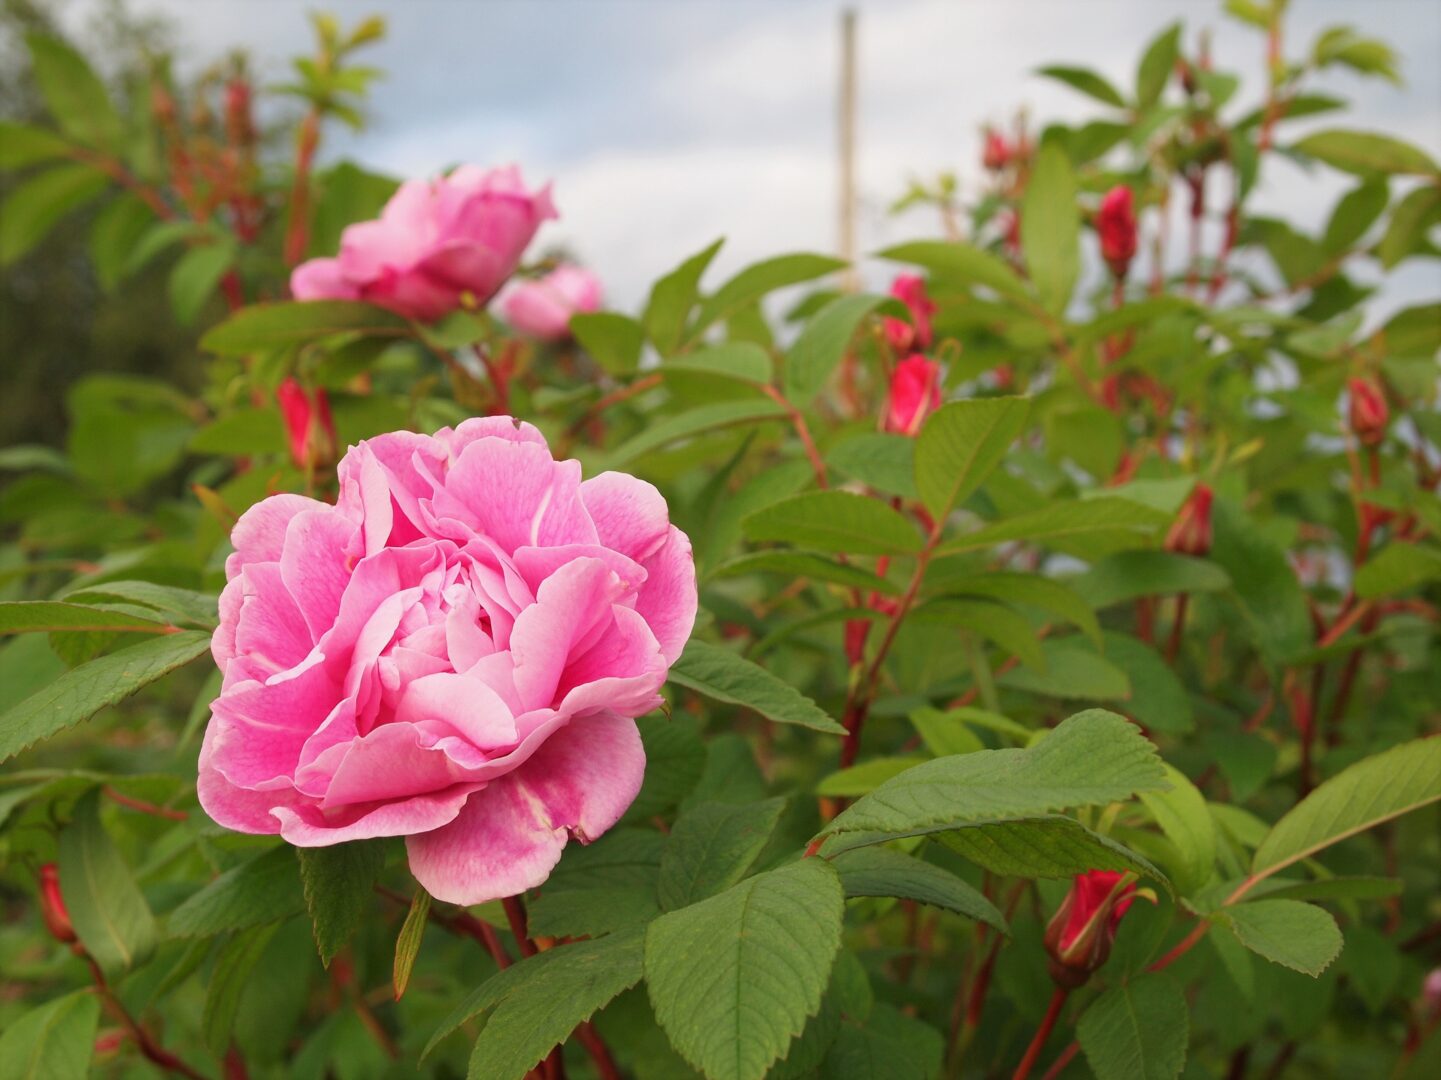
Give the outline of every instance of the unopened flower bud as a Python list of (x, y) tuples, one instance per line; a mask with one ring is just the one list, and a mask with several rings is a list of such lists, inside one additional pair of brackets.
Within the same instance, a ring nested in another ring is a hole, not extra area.
[(1118, 185), (1110, 190), (1101, 201), (1096, 220), (1096, 229), (1099, 236), (1102, 255), (1116, 279), (1124, 278), (1137, 251), (1138, 235), (1133, 193), (1128, 186)]
[(249, 83), (242, 77), (237, 76), (228, 82), (225, 89), (224, 103), (227, 138), (232, 145), (238, 147), (247, 147), (254, 142), (255, 132), (251, 111), (251, 89)]
[(892, 373), (885, 425), (885, 431), (913, 436), (918, 433), (927, 416), (941, 405), (940, 380), (940, 365), (917, 352), (902, 361)]
[(1363, 446), (1376, 447), (1383, 441), (1389, 420), (1389, 411), (1384, 392), (1378, 383), (1369, 378), (1355, 377), (1348, 382), (1350, 400), (1349, 407), (1349, 423), (1352, 431)]
[(77, 936), (74, 930), (61, 892), (57, 868), (54, 863), (46, 863), (39, 868), (39, 884), (40, 911), (47, 928), (53, 937), (59, 942), (68, 944), (76, 942)]
[(1049, 957), (1049, 968), (1052, 979), (1060, 986), (1071, 990), (1082, 985), (1108, 960), (1119, 924), (1137, 894), (1133, 876), (1119, 872), (1092, 870), (1075, 878), (1071, 890), (1053, 916), (1045, 931), (1044, 944)]
[(1012, 159), (1014, 151), (1004, 135), (994, 128), (987, 126), (984, 131), (983, 166), (989, 171), (997, 172), (1005, 169)]
[(1203, 557), (1208, 554), (1212, 543), (1212, 518), (1213, 490), (1205, 483), (1197, 483), (1167, 534), (1164, 546), (1167, 551), (1198, 557)]
[(930, 348), (933, 338), (931, 316), (938, 310), (936, 304), (927, 296), (924, 278), (917, 275), (898, 275), (891, 284), (890, 295), (905, 304), (911, 316), (911, 322), (887, 316), (884, 325), (887, 339), (894, 351), (899, 354)]
[(317, 387), (311, 395), (291, 376), (285, 380), (277, 390), (276, 395), (286, 429), (291, 455), (297, 466), (304, 470), (329, 464), (336, 457), (337, 437), (325, 389)]

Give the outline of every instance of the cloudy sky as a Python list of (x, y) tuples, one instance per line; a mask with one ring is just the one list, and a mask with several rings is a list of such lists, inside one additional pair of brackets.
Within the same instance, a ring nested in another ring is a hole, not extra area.
[[(833, 250), (836, 243), (835, 103), (841, 0), (331, 0), (320, 5), (350, 23), (371, 12), (387, 16), (390, 36), (366, 56), (389, 73), (375, 93), (369, 129), (356, 137), (338, 133), (325, 150), (401, 176), (426, 175), (457, 162), (520, 162), (529, 177), (553, 179), (562, 219), (542, 233), (542, 243), (563, 243), (604, 275), (616, 307), (637, 305), (650, 281), (719, 235), (728, 237), (715, 274), (784, 250)], [(861, 250), (934, 231), (929, 213), (893, 217), (885, 211), (909, 178), (953, 169), (971, 191), (979, 184), (978, 128), (1025, 105), (1037, 119), (1077, 119), (1096, 115), (1087, 99), (1031, 73), (1047, 62), (1086, 63), (1128, 88), (1143, 45), (1172, 19), (1184, 19), (1191, 45), (1202, 27), (1213, 28), (1216, 66), (1244, 75), (1242, 109), (1256, 95), (1263, 48), (1260, 33), (1220, 16), (1220, 0), (857, 0), (859, 15)], [(1288, 28), (1297, 53), (1326, 25), (1353, 22), (1396, 45), (1403, 57), (1404, 89), (1337, 71), (1316, 86), (1355, 99), (1358, 109), (1346, 123), (1390, 129), (1441, 156), (1441, 3), (1427, 0), (1294, 0)], [(267, 77), (283, 78), (288, 57), (309, 48), (308, 0), (131, 0), (134, 9), (168, 14), (187, 55), (213, 58), (238, 45), (250, 49)], [(1320, 220), (1345, 184), (1337, 178), (1304, 177), (1282, 165), (1267, 175), (1260, 201), (1305, 223)], [(1399, 290), (1410, 297), (1441, 294), (1441, 269), (1433, 262), (1410, 268)]]

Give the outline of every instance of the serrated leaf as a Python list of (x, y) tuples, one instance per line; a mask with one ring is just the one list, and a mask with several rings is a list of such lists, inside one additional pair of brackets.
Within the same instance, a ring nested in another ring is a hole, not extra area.
[(311, 918), (314, 936), (323, 965), (327, 967), (334, 956), (356, 930), (372, 905), (373, 885), (384, 867), (385, 853), (383, 840), (360, 840), (326, 847), (296, 848), (306, 906)]
[(673, 442), (718, 429), (754, 422), (781, 419), (785, 414), (782, 406), (768, 399), (713, 402), (649, 423), (647, 428), (617, 448), (607, 459), (609, 465), (619, 467)]
[(1318, 977), (1341, 952), (1343, 938), (1334, 918), (1322, 908), (1300, 901), (1284, 899), (1265, 899), (1226, 907), (1212, 916), (1213, 920), (1230, 930), (1242, 945), (1266, 959), (1307, 975)]
[(886, 301), (885, 297), (869, 294), (844, 295), (830, 302), (809, 321), (786, 355), (783, 377), (786, 396), (798, 405), (805, 405), (821, 390), (844, 356), (858, 328), (866, 317)]
[(668, 813), (693, 789), (701, 776), (707, 759), (707, 747), (691, 726), (669, 720), (660, 716), (638, 717), (637, 725), (641, 732), (646, 758), (646, 768), (641, 790), (627, 812), (625, 822), (647, 821), (656, 815)]
[(1045, 663), (1029, 668), (1016, 668), (1002, 674), (997, 681), (1003, 687), (1054, 698), (1089, 701), (1124, 701), (1130, 698), (1133, 689), (1127, 673), (1077, 637), (1056, 639), (1048, 638), (1039, 643)]
[(662, 356), (668, 356), (679, 348), (688, 318), (696, 300), (700, 278), (722, 245), (723, 240), (717, 240), (704, 250), (689, 258), (673, 271), (657, 281), (652, 289), (642, 321), (651, 340)]
[(431, 901), (430, 894), (423, 888), (417, 888), (396, 941), (392, 973), (393, 996), (396, 1001), (401, 1000), (408, 986), (413, 968), (426, 928)]
[(815, 793), (820, 796), (848, 798), (868, 794), (887, 781), (924, 762), (925, 758), (917, 756), (892, 756), (874, 757), (826, 776), (815, 786)]
[(69, 670), (8, 710), (0, 719), (0, 762), (8, 759), (37, 742), (82, 721), (209, 651), (210, 635), (192, 630), (159, 636), (96, 659)]
[(155, 920), (131, 872), (99, 819), (99, 790), (93, 788), (76, 803), (71, 821), (61, 830), (58, 844), (60, 885), (73, 926), (86, 951), (107, 974), (114, 977), (144, 961), (154, 949), (156, 938)]
[(1226, 502), (1218, 500), (1213, 509), (1214, 539), (1210, 557), (1224, 569), (1232, 580), (1234, 601), (1255, 641), (1268, 656), (1279, 661), (1308, 649), (1314, 641), (1304, 593), (1284, 551), (1250, 519)]
[(896, 897), (928, 904), (990, 925), (1004, 933), (1010, 933), (1005, 918), (984, 894), (948, 870), (895, 850), (881, 847), (870, 847), (842, 853), (833, 860), (847, 897)]
[(29, 632), (116, 630), (152, 634), (167, 634), (171, 630), (164, 623), (118, 611), (107, 610), (82, 604), (51, 601), (0, 601), (0, 635)]
[(1044, 306), (1054, 315), (1062, 315), (1066, 310), (1080, 273), (1080, 216), (1075, 175), (1066, 152), (1053, 140), (1043, 144), (1035, 161), (1023, 196), (1020, 227), (1022, 252), (1031, 278)]
[(1056, 814), (1012, 821), (982, 822), (936, 834), (935, 839), (970, 861), (997, 875), (1052, 879), (1067, 878), (1093, 869), (1135, 872), (1170, 888), (1168, 878), (1149, 861), (1111, 838), (1095, 832), (1072, 818)]
[(1155, 648), (1128, 634), (1108, 630), (1103, 637), (1103, 649), (1106, 662), (1123, 672), (1130, 687), (1122, 710), (1149, 730), (1182, 735), (1195, 727), (1191, 699), (1186, 687), (1174, 669)]
[(518, 1080), (589, 1016), (642, 978), (643, 932), (638, 928), (590, 941), (559, 946), (527, 958), (495, 974), (460, 1003), (441, 1024), (421, 1054), (426, 1058), (440, 1041), (463, 1024), (479, 1018), (482, 1026), (471, 1055), (469, 1076), (475, 1080)]
[(915, 461), (916, 439), (903, 435), (883, 432), (868, 432), (845, 439), (829, 451), (825, 460), (830, 467), (883, 493), (910, 499), (919, 498), (915, 482)]
[(1077, 1022), (1077, 1038), (1098, 1080), (1175, 1080), (1184, 1067), (1189, 1036), (1189, 1007), (1179, 984), (1165, 973), (1150, 973), (1107, 991), (1094, 1001)]
[(739, 804), (703, 803), (687, 810), (676, 822), (669, 836), (660, 865), (657, 893), (662, 910), (672, 911), (706, 899), (732, 886), (742, 878), (758, 856), (776, 827), (785, 804), (781, 797), (757, 803)]
[(1179, 854), (1180, 865), (1171, 869), (1176, 886), (1183, 895), (1189, 895), (1207, 882), (1213, 873), (1216, 856), (1215, 827), (1204, 798), (1185, 775), (1168, 764), (1164, 767), (1171, 790), (1143, 793), (1139, 796)]
[(731, 651), (693, 638), (668, 673), (670, 680), (713, 699), (752, 709), (774, 722), (795, 724), (830, 734), (844, 734), (846, 730), (808, 698), (763, 668)]
[(819, 1080), (933, 1080), (940, 1075), (945, 1042), (941, 1034), (929, 1025), (884, 1002), (877, 1002), (860, 1023), (852, 1019), (843, 1021), (819, 1071)]
[(813, 491), (783, 499), (753, 513), (744, 519), (743, 526), (748, 539), (783, 541), (819, 550), (857, 554), (909, 553), (919, 551), (922, 545), (920, 533), (901, 513), (880, 500), (844, 491)]
[(989, 750), (926, 762), (886, 782), (831, 821), (818, 835), (825, 837), (851, 832), (915, 835), (949, 825), (1005, 818), (1032, 817), (1074, 807), (1125, 800), (1140, 791), (1155, 790), (1164, 784), (1164, 771), (1154, 748), (1133, 724), (1114, 713), (1092, 708), (1069, 717), (1037, 743), (1025, 749)]
[(776, 289), (812, 280), (843, 268), (848, 264), (843, 260), (830, 256), (807, 253), (798, 253), (770, 258), (742, 269), (702, 302), (686, 336), (693, 341), (713, 324), (728, 318)]
[(1417, 739), (1359, 761), (1315, 789), (1275, 824), (1257, 849), (1252, 866), (1252, 877), (1266, 877), (1314, 855), (1330, 845), (1406, 813), (1441, 800), (1441, 739)]
[(944, 406), (928, 417), (917, 439), (915, 455), (915, 484), (922, 500), (933, 518), (942, 519), (980, 487), (1024, 428), (1030, 406), (1029, 398), (999, 397), (955, 402)]
[(90, 1073), (89, 1066), (100, 1014), (100, 1000), (92, 991), (84, 990), (53, 999), (18, 1016), (12, 1016), (0, 1038), (0, 1080), (84, 1080)]
[(1147, 596), (1223, 591), (1231, 586), (1231, 579), (1223, 568), (1207, 560), (1163, 551), (1134, 550), (1114, 553), (1097, 562), (1090, 570), (1072, 580), (1073, 587), (1092, 608), (1101, 609)]
[(569, 322), (571, 332), (579, 343), (603, 369), (613, 375), (624, 375), (633, 372), (638, 366), (644, 344), (645, 330), (633, 318), (614, 312), (576, 313)]
[(200, 937), (253, 927), (282, 919), (305, 910), (305, 900), (297, 868), (295, 849), (282, 844), (225, 872), (188, 898), (169, 914), (166, 929), (171, 936)]
[(814, 552), (775, 549), (748, 553), (727, 561), (715, 567), (710, 576), (721, 578), (761, 572), (774, 573), (817, 581), (823, 581), (890, 595), (898, 594), (901, 590), (897, 585), (857, 566), (836, 561), (832, 556)]
[(1109, 496), (1066, 502), (1057, 502), (983, 527), (945, 542), (939, 550), (947, 554), (974, 551), (1013, 541), (1028, 541), (1063, 550), (1076, 545), (1137, 546), (1146, 538), (1158, 532), (1167, 522), (1169, 516), (1129, 499)]
[(383, 308), (361, 302), (324, 300), (266, 303), (242, 308), (203, 336), (200, 343), (203, 349), (222, 355), (241, 356), (293, 346), (331, 335), (350, 332), (384, 336), (408, 336), (412, 325), (400, 316)]
[(809, 858), (746, 880), (707, 901), (662, 916), (647, 928), (645, 948), (645, 978), (657, 1019), (682, 1057), (714, 1080), (759, 1080), (818, 1010), (841, 942), (843, 894), (835, 869), (823, 859)]
[(981, 575), (942, 582), (940, 592), (987, 597), (1012, 604), (1036, 608), (1058, 616), (1073, 624), (1095, 643), (1101, 642), (1101, 629), (1091, 606), (1069, 583), (1042, 575), (1007, 572), (990, 572)]

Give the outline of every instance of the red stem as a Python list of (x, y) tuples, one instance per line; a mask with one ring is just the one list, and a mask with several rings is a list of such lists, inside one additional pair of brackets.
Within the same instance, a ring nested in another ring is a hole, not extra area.
[(1012, 1080), (1025, 1080), (1034, 1066), (1060, 1015), (1069, 994), (1068, 990), (1058, 986), (1053, 994), (1045, 1016), (1025, 1054), (1013, 1075)]

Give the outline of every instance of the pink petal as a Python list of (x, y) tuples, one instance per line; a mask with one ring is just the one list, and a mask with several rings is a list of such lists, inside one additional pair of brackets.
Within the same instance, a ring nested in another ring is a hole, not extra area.
[(255, 504), (242, 513), (231, 533), (231, 542), (235, 549), (226, 562), (227, 579), (234, 579), (245, 565), (255, 562), (276, 562), (281, 558), (287, 528), (292, 518), (304, 510), (327, 507), (325, 503), (296, 494), (277, 494), (269, 497)]
[(513, 745), (518, 740), (514, 716), (499, 695), (478, 678), (452, 673), (438, 673), (418, 679), (406, 686), (394, 719), (398, 725), (428, 720), (442, 721), (481, 750)]
[(305, 622), (312, 643), (334, 624), (350, 574), (349, 559), (359, 555), (358, 530), (355, 524), (333, 509), (327, 508), (303, 511), (291, 520), (279, 564), (280, 576), (286, 590), (292, 597)]
[(541, 585), (536, 603), (519, 613), (510, 641), (516, 689), (528, 709), (553, 705), (563, 672), (572, 655), (589, 647), (613, 623), (612, 604), (627, 592), (626, 587), (600, 560), (586, 558), (573, 561), (560, 568)]
[(656, 551), (666, 539), (669, 526), (668, 510), (664, 498), (653, 485), (630, 475), (614, 472), (604, 472), (584, 482), (580, 489), (580, 496), (594, 524), (601, 544), (641, 563)]
[(574, 461), (555, 462), (545, 446), (490, 437), (472, 442), (464, 448), (447, 476), (444, 492), (437, 492), (432, 511), (438, 516), (453, 518), (490, 537), (507, 553), (521, 546), (596, 542), (595, 532), (579, 500), (580, 465)]
[(646, 582), (641, 588), (635, 604), (636, 611), (645, 618), (656, 638), (668, 663), (674, 663), (680, 655), (693, 630), (698, 602), (694, 562), (688, 537), (678, 529), (671, 527), (661, 548), (642, 564), (647, 573)]
[(359, 295), (358, 285), (346, 277), (338, 258), (316, 258), (300, 264), (293, 270), (290, 281), (291, 294), (296, 300), (357, 299)]
[(476, 787), (470, 784), (460, 784), (444, 790), (416, 796), (399, 802), (358, 804), (335, 811), (322, 810), (313, 804), (278, 805), (270, 812), (280, 823), (279, 832), (285, 840), (297, 846), (308, 847), (327, 846), (352, 840), (428, 833), (453, 821)]
[(277, 563), (252, 563), (243, 568), (239, 579), (243, 587), (243, 597), (235, 630), (235, 648), (237, 652), (269, 664), (274, 672), (288, 670), (301, 662), (310, 652), (313, 644), (304, 616), (283, 583), (281, 566)]

